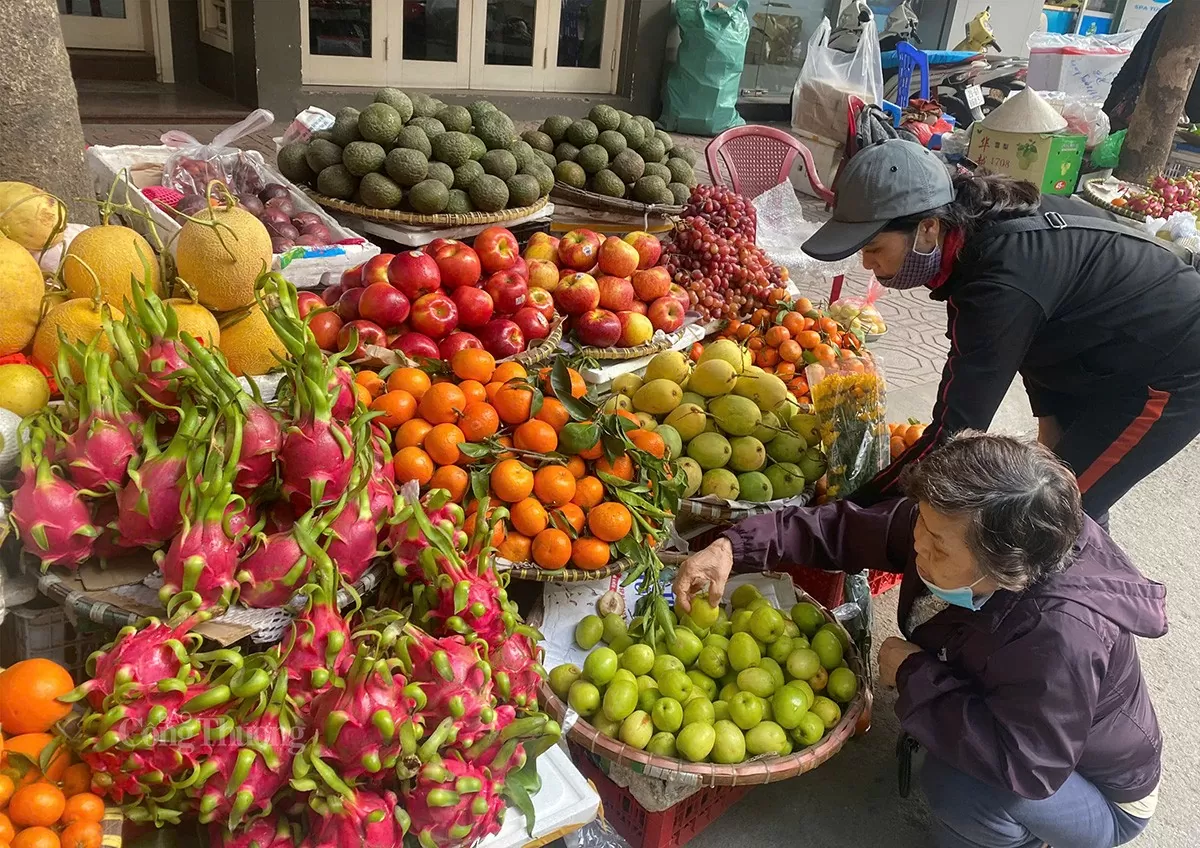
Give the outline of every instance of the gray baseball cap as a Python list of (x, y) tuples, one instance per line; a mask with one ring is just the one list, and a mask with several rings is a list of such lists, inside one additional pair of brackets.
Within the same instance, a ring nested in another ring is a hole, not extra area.
[(850, 158), (836, 179), (834, 188), (836, 195), (832, 218), (801, 246), (805, 253), (821, 261), (837, 261), (852, 255), (866, 245), (893, 220), (933, 210), (953, 202), (955, 195), (949, 171), (937, 155), (916, 143), (900, 139), (887, 139), (866, 147)]

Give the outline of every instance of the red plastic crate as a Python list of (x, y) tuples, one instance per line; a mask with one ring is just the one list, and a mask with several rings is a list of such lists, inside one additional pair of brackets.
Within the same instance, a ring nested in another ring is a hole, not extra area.
[(582, 748), (571, 745), (572, 758), (583, 775), (593, 783), (602, 801), (605, 818), (634, 848), (677, 848), (689, 842), (745, 795), (751, 787), (707, 787), (701, 789), (674, 806), (659, 812), (648, 812), (628, 790), (615, 784)]

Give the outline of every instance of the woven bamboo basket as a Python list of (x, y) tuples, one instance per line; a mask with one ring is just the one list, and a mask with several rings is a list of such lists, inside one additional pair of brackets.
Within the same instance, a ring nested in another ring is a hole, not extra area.
[(529, 206), (501, 210), (497, 212), (474, 212), (463, 214), (424, 214), (394, 210), (381, 210), (356, 203), (325, 196), (307, 187), (301, 187), (306, 194), (317, 203), (326, 208), (353, 215), (366, 220), (389, 224), (401, 224), (413, 226), (447, 227), (495, 224), (516, 220), (532, 215), (547, 205), (550, 197), (543, 197)]
[[(872, 699), (869, 673), (862, 657), (846, 634), (851, 647), (846, 650), (845, 661), (859, 679), (859, 692), (846, 707), (839, 723), (816, 744), (782, 757), (760, 757), (735, 765), (696, 763), (653, 755), (602, 734), (581, 717), (567, 731), (568, 738), (575, 744), (604, 759), (624, 765), (649, 776), (667, 780), (685, 780), (701, 786), (747, 786), (777, 782), (794, 777), (816, 768), (834, 756), (855, 733), (860, 721), (869, 714)], [(539, 699), (549, 714), (561, 724), (568, 708), (543, 681)], [(824, 606), (797, 587), (798, 600), (813, 603), (821, 609), (827, 620), (845, 631)]]
[(786, 506), (803, 506), (810, 503), (815, 493), (815, 487), (809, 485), (802, 494), (792, 499), (768, 502), (749, 507), (738, 507), (728, 503), (717, 503), (691, 498), (684, 499), (680, 502), (679, 517), (690, 516), (708, 523), (724, 526), (736, 523), (749, 517), (775, 511)]
[(630, 348), (611, 348), (581, 347), (576, 350), (576, 355), (587, 357), (599, 361), (624, 361), (658, 353), (672, 348), (673, 342), (669, 337), (661, 340)]
[(599, 211), (638, 215), (654, 214), (666, 216), (677, 216), (682, 214), (684, 206), (675, 205), (647, 204), (622, 198), (614, 198), (573, 187), (557, 181), (550, 195), (552, 199), (583, 208)]
[(1123, 182), (1114, 186), (1106, 180), (1094, 179), (1084, 184), (1083, 197), (1091, 203), (1119, 216), (1140, 222), (1146, 221), (1146, 215), (1134, 211), (1125, 206), (1117, 206), (1112, 203), (1116, 198), (1127, 197), (1131, 194), (1147, 191), (1144, 187)]
[[(524, 352), (496, 361), (500, 363), (514, 361), (526, 366), (539, 365), (558, 353), (562, 339), (563, 318), (555, 319), (549, 335), (544, 339), (534, 341)], [(368, 366), (376, 370), (393, 365), (404, 367), (419, 367), (418, 363), (410, 359), (401, 352), (374, 345), (364, 345), (367, 356), (352, 363), (361, 366)]]

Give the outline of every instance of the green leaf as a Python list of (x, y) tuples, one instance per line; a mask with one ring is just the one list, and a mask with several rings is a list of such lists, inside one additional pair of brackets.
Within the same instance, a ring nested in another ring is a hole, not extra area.
[(535, 823), (535, 811), (532, 798), (523, 780), (518, 777), (516, 772), (508, 776), (505, 780), (503, 794), (505, 798), (525, 816), (526, 821), (527, 835), (532, 836)]
[(477, 443), (465, 442), (459, 444), (459, 451), (464, 455), (470, 458), (476, 459), (488, 456), (491, 452), (491, 448), (486, 445)]
[(481, 501), (488, 496), (490, 485), (490, 473), (485, 471), (477, 470), (471, 472), (471, 490), (475, 500)]
[(595, 407), (584, 399), (577, 399), (572, 395), (569, 368), (565, 357), (556, 357), (552, 367), (550, 378), (551, 387), (555, 396), (569, 413), (573, 420), (580, 421), (589, 419), (594, 413)]
[(536, 417), (543, 407), (545, 396), (541, 389), (534, 387), (532, 391), (530, 418)]

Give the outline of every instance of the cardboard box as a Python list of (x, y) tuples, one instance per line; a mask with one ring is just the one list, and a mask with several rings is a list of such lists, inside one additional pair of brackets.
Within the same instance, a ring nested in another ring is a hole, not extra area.
[(1085, 149), (1086, 136), (1058, 133), (1014, 133), (991, 130), (979, 123), (975, 123), (967, 156), (988, 172), (1007, 175), (1032, 182), (1045, 194), (1070, 195), (1075, 191)]

